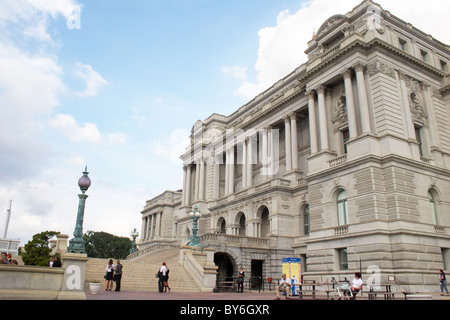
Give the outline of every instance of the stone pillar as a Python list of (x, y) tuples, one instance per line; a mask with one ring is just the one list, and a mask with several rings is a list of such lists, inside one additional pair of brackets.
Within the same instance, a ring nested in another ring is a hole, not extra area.
[(316, 121), (315, 102), (315, 95), (314, 91), (311, 90), (306, 93), (308, 97), (308, 103), (309, 121), (310, 143), (310, 147), (311, 155), (313, 155), (317, 153), (318, 152), (317, 135)]
[(182, 197), (182, 205), (183, 207), (186, 203), (186, 199), (185, 201), (186, 196), (186, 192), (187, 176), (187, 167), (185, 164), (183, 167), (183, 191), (184, 195)]
[(190, 206), (191, 202), (191, 164), (187, 165), (187, 169), (186, 184), (185, 203), (185, 205)]
[(356, 138), (358, 136), (357, 131), (357, 124), (355, 108), (353, 95), (352, 80), (352, 69), (346, 69), (343, 74), (345, 87), (346, 102), (348, 119), (349, 133), (350, 139)]
[(286, 157), (285, 155), (286, 163), (286, 172), (288, 172), (292, 170), (292, 166), (291, 139), (291, 133), (290, 120), (289, 116), (288, 116), (284, 118), (285, 124), (285, 149)]
[(246, 183), (247, 181), (247, 187), (252, 187), (253, 185), (253, 160), (253, 144), (252, 139), (253, 138), (249, 137), (247, 143), (247, 178)]
[(73, 253), (66, 253), (61, 256), (64, 272), (64, 277), (62, 285), (62, 290), (58, 296), (58, 300), (86, 300), (86, 296), (84, 292), (85, 282), (86, 267), (86, 263), (88, 259), (87, 254)]
[(205, 200), (204, 199), (204, 195), (205, 177), (205, 164), (204, 160), (200, 159), (200, 163), (199, 168), (200, 172), (199, 179), (199, 187), (198, 185), (199, 193), (198, 200), (201, 201)]
[(327, 115), (325, 101), (325, 95), (326, 87), (322, 85), (317, 89), (318, 96), (319, 120), (320, 141), (321, 143), (321, 150), (329, 150), (328, 128), (327, 123)]
[(199, 200), (199, 196), (200, 178), (200, 164), (198, 159), (197, 159), (195, 167), (195, 175), (194, 186), (195, 192), (194, 197), (194, 201), (198, 201)]
[(234, 193), (234, 154), (234, 145), (233, 145), (230, 150), (230, 159), (229, 178), (229, 193), (232, 194)]
[(371, 131), (370, 117), (368, 101), (364, 73), (364, 64), (359, 63), (354, 66), (356, 73), (357, 84), (360, 109), (362, 129), (363, 134), (366, 133), (370, 133)]
[(262, 134), (262, 147), (260, 151), (260, 155), (262, 164), (261, 169), (261, 174), (265, 177), (263, 178), (267, 179), (268, 171), (268, 130), (266, 129), (262, 129), (264, 130), (260, 131)]
[(244, 141), (242, 143), (243, 148), (242, 157), (243, 155), (242, 164), (242, 189), (248, 188), (247, 187), (247, 172), (248, 164), (247, 143), (245, 138)]
[(224, 194), (227, 195), (228, 195), (229, 191), (229, 172), (230, 154), (229, 150), (226, 150), (225, 153), (226, 157), (225, 162), (225, 185)]
[(297, 117), (294, 111), (290, 116), (291, 124), (291, 140), (292, 148), (291, 146), (292, 154), (292, 169), (294, 170), (298, 170), (299, 166), (298, 159), (298, 149), (297, 128)]

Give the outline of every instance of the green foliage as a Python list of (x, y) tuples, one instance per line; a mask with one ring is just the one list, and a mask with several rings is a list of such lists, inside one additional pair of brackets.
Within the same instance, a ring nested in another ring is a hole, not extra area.
[(132, 242), (129, 238), (121, 237), (116, 236), (105, 232), (99, 232), (89, 231), (82, 237), (86, 242), (86, 252), (88, 257), (97, 258), (106, 258), (121, 259), (126, 257), (130, 252)]
[(50, 231), (46, 231), (34, 235), (31, 241), (28, 242), (25, 246), (25, 253), (22, 253), (22, 259), (25, 265), (44, 266), (49, 266), (50, 256), (51, 250), (49, 246), (50, 239), (59, 234), (61, 232)]

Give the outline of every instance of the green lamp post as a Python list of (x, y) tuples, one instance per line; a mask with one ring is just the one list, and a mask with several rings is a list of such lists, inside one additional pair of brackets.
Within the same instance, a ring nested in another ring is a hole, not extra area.
[(78, 184), (82, 193), (78, 195), (79, 199), (78, 211), (77, 216), (76, 224), (74, 232), (74, 237), (69, 243), (68, 252), (77, 253), (86, 253), (85, 242), (83, 238), (82, 239), (83, 233), (83, 224), (85, 204), (86, 200), (88, 196), (85, 193), (91, 185), (91, 181), (89, 177), (88, 178), (87, 165), (82, 177), (78, 180)]
[(198, 207), (196, 204), (193, 208), (193, 211), (188, 214), (190, 215), (193, 220), (193, 233), (190, 239), (188, 246), (201, 246), (200, 241), (200, 239), (197, 234), (198, 232), (198, 221), (200, 218), (202, 214), (199, 212)]
[(136, 230), (136, 228), (134, 228), (130, 235), (131, 235), (132, 239), (133, 239), (132, 244), (132, 246), (130, 250), (130, 254), (132, 254), (138, 251), (136, 247), (136, 237), (140, 236), (139, 235), (139, 234)]

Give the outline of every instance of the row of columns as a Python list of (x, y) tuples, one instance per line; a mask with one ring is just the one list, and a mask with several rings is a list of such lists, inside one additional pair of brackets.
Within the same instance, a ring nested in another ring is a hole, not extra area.
[[(356, 79), (362, 134), (371, 133), (370, 117), (363, 64), (357, 63), (351, 68), (345, 70), (342, 74), (344, 81), (350, 139), (358, 137), (357, 121), (352, 80), (353, 69), (356, 75)], [(325, 100), (326, 86), (320, 85), (316, 89), (306, 92), (308, 100), (311, 156), (322, 151), (330, 150), (329, 135), (330, 130), (328, 126), (326, 98)], [(194, 164), (184, 166), (183, 205), (189, 205), (194, 201), (205, 201), (205, 164), (203, 160), (199, 160)], [(284, 118), (285, 134), (286, 172), (294, 171), (299, 169), (298, 154), (297, 116), (294, 111)], [(262, 174), (269, 178), (273, 176), (275, 155), (274, 144), (274, 137), (272, 127), (268, 126), (260, 134), (261, 152)], [(253, 164), (257, 164), (253, 153), (256, 142), (255, 136), (246, 138), (242, 143), (242, 189), (253, 187)], [(235, 170), (235, 144), (227, 148), (225, 152), (225, 195), (234, 193)], [(219, 170), (217, 165), (215, 173), (215, 184), (216, 192), (213, 197), (219, 197), (218, 191), (219, 187)], [(192, 200), (192, 188), (195, 182), (196, 187)], [(195, 177), (191, 174), (195, 167)], [(316, 113), (316, 94), (318, 104)]]
[[(328, 132), (329, 132), (326, 108), (325, 97), (326, 86), (321, 85), (314, 90), (307, 91), (310, 129), (311, 155), (313, 155), (321, 151), (330, 150)], [(364, 73), (364, 64), (358, 63), (353, 67), (356, 75), (359, 109), (361, 121), (362, 134), (371, 133), (370, 115)], [(348, 122), (350, 139), (358, 137), (356, 112), (353, 93), (352, 73), (352, 69), (347, 69), (342, 74), (344, 81), (347, 109)], [(316, 115), (315, 98), (317, 92), (318, 113)], [(317, 130), (317, 118), (318, 116), (319, 130)], [(319, 150), (319, 140), (321, 150)]]
[(152, 214), (151, 214), (143, 218), (142, 229), (142, 240), (150, 240), (155, 238), (161, 236), (161, 228), (162, 216), (162, 212), (157, 212)]

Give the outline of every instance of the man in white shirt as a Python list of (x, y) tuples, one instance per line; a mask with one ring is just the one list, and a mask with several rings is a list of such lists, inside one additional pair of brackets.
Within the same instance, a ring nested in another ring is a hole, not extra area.
[(164, 281), (164, 277), (165, 279), (167, 269), (165, 261), (164, 263), (163, 261), (162, 266), (159, 271), (160, 277), (159, 275), (158, 286), (159, 292), (162, 293), (163, 291), (164, 285), (163, 287)]
[(282, 274), (282, 278), (279, 282), (279, 286), (276, 289), (276, 293), (277, 297), (276, 300), (280, 300), (280, 296), (281, 292), (285, 292), (286, 294), (286, 300), (289, 300), (292, 295), (291, 286), (291, 279), (287, 277), (285, 273)]
[(356, 300), (356, 294), (361, 290), (363, 282), (361, 278), (361, 273), (357, 272), (356, 274), (355, 272), (355, 278), (352, 280), (351, 287), (353, 298), (353, 300)]

